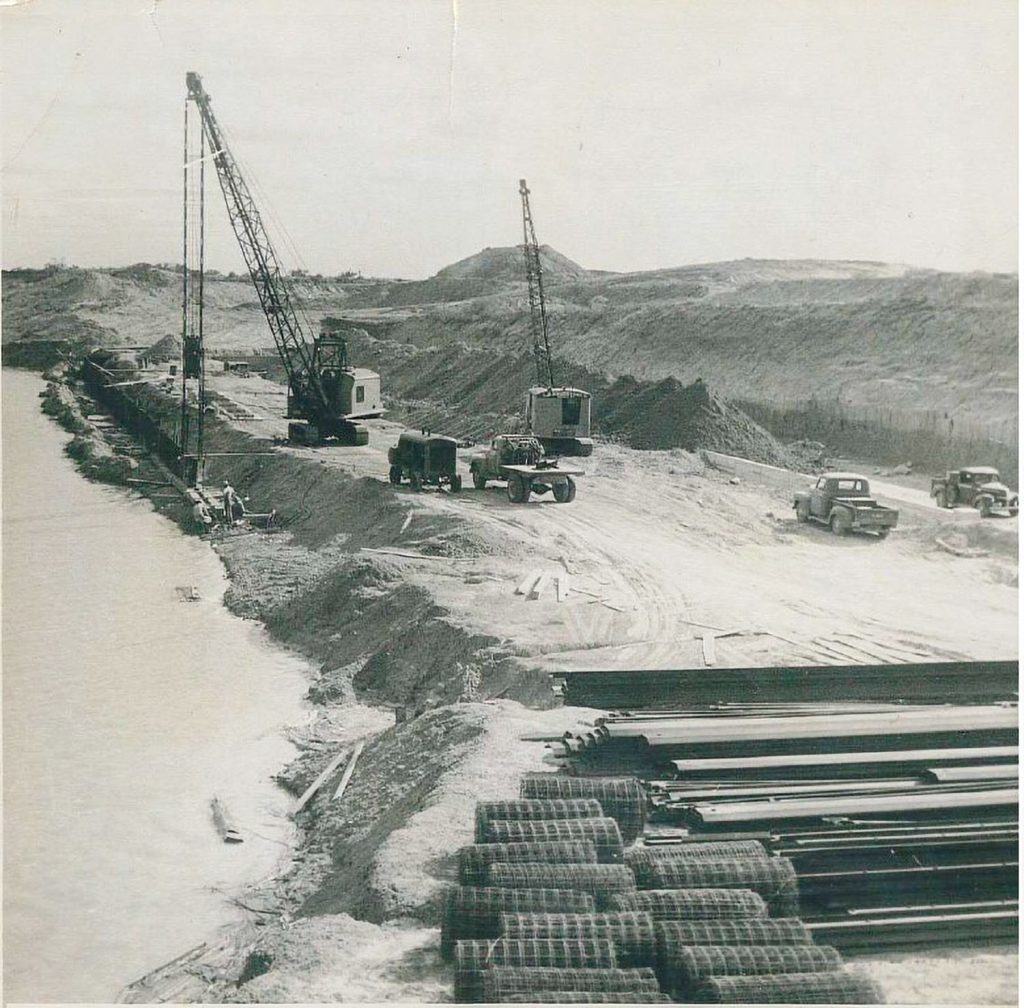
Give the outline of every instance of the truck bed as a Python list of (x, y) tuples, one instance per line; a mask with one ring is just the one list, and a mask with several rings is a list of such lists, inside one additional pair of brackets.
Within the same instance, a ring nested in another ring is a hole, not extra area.
[(561, 476), (573, 476), (584, 475), (585, 471), (577, 468), (551, 467), (520, 464), (521, 465), (500, 465), (500, 470), (504, 474), (513, 472), (528, 477)]

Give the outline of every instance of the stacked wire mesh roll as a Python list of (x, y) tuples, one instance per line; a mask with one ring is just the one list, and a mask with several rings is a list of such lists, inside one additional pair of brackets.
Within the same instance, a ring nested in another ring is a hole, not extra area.
[(627, 846), (643, 832), (646, 794), (638, 781), (630, 778), (582, 778), (534, 773), (523, 780), (520, 800), (478, 802), (475, 818), (475, 843), (459, 851), (459, 885), (448, 894), (442, 925), (442, 953), (455, 962), (455, 1001), (499, 1003), (654, 1003), (666, 1000), (725, 1002), (881, 1002), (879, 991), (867, 981), (844, 971), (837, 951), (817, 944), (800, 919), (796, 877), (789, 860), (771, 856), (758, 841), (734, 840)]

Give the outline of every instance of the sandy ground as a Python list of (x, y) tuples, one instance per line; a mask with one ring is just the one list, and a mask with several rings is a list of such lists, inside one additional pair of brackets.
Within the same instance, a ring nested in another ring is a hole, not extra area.
[[(399, 489), (414, 514), (398, 546), (415, 553), (417, 511), (456, 515), (486, 536), (489, 528), (523, 543), (525, 560), (481, 560), (477, 570), (494, 578), (466, 586), (463, 566), (455, 577), (429, 563), (408, 560), (408, 577), (423, 582), (468, 627), (510, 639), (531, 653), (545, 651), (549, 668), (645, 668), (702, 666), (700, 636), (705, 632), (742, 634), (715, 641), (719, 664), (839, 663), (954, 658), (999, 659), (1017, 655), (1017, 519), (982, 519), (973, 512), (929, 510), (919, 491), (897, 485), (877, 487), (893, 498), (914, 497), (896, 532), (885, 542), (869, 536), (833, 537), (825, 527), (797, 524), (787, 494), (745, 482), (734, 486), (683, 451), (643, 452), (601, 444), (584, 466), (575, 503), (558, 506), (547, 496), (512, 506), (500, 485), (457, 495)], [(240, 405), (238, 427), (258, 436), (283, 437), (283, 388), (261, 379), (218, 375), (210, 384)], [(370, 421), (371, 443), (364, 448), (323, 450), (283, 448), (381, 481), (387, 477), (386, 451), (402, 428), (385, 420)], [(571, 600), (558, 604), (552, 590), (531, 604), (511, 591), (529, 571), (567, 569), (573, 574)], [(935, 545), (936, 537), (949, 541), (953, 529), (957, 542), (984, 555), (956, 557)]]
[[(709, 469), (700, 459), (680, 450), (647, 453), (602, 444), (584, 464), (577, 499), (569, 506), (538, 497), (526, 505), (511, 505), (500, 485), (475, 492), (468, 477), (469, 449), (460, 452), (467, 489), (461, 493), (393, 491), (407, 512), (399, 534), (383, 550), (402, 579), (429, 592), (453, 624), (498, 640), (528, 668), (555, 671), (573, 668), (701, 668), (706, 664), (702, 636), (711, 633), (718, 665), (896, 663), (938, 658), (1006, 659), (1017, 655), (1017, 521), (932, 510), (915, 497), (915, 487), (895, 486), (891, 494), (913, 497), (897, 531), (885, 541), (859, 536), (838, 539), (823, 527), (797, 524), (787, 494)], [(445, 771), (424, 806), (391, 832), (373, 856), (371, 887), (385, 905), (385, 923), (373, 924), (336, 912), (265, 928), (260, 946), (274, 957), (274, 969), (236, 989), (201, 992), (221, 1000), (438, 1000), (448, 998), (449, 978), (436, 957), (436, 931), (409, 917), (445, 882), (453, 851), (468, 840), (473, 802), (480, 797), (512, 796), (520, 773), (540, 764), (544, 746), (519, 740), (532, 729), (562, 731), (595, 713), (562, 709), (540, 712), (502, 701), (442, 708), (410, 723), (410, 733), (448, 709), (483, 734)], [(867, 957), (855, 963), (880, 981), (890, 1003), (1014, 1003), (1017, 958), (1011, 949), (967, 950), (929, 955)], [(222, 417), (251, 435), (279, 440), (285, 436), (284, 388), (261, 379), (216, 374), (208, 383), (228, 404)], [(383, 419), (370, 421), (370, 445), (358, 448), (310, 449), (279, 445), (275, 450), (386, 483), (387, 450), (403, 428)], [(420, 553), (439, 525), (468, 529), (479, 548), (456, 560)], [(562, 603), (550, 588), (532, 602), (513, 592), (531, 571), (571, 572), (572, 592)], [(374, 803), (387, 791), (387, 781), (363, 780), (356, 773), (354, 802), (364, 787)], [(955, 556), (936, 546), (938, 536), (977, 551), (978, 556)], [(327, 860), (336, 825), (323, 822), (323, 855)], [(369, 805), (354, 818), (370, 823), (380, 812)]]

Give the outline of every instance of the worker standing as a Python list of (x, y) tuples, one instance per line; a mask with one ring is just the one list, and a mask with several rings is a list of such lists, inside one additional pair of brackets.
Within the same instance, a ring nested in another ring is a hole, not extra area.
[(235, 491), (227, 480), (225, 480), (223, 486), (222, 496), (223, 494), (222, 505), (225, 524), (233, 524), (235, 502), (237, 498)]

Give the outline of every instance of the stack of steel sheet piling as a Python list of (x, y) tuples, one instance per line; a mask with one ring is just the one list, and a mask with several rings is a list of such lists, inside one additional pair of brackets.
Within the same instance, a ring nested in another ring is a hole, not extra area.
[(716, 668), (632, 671), (626, 670), (565, 672), (558, 675), (565, 704), (607, 710), (668, 710), (723, 702), (737, 697), (804, 704), (814, 702), (901, 700), (922, 703), (985, 703), (1016, 698), (1018, 687), (1018, 663), (1014, 661), (964, 661), (956, 662), (914, 662), (903, 664), (818, 665), (763, 668)]
[[(646, 791), (636, 779), (580, 778), (538, 773), (523, 780), (521, 800), (477, 803), (475, 844), (459, 852), (459, 868), (462, 885), (449, 893), (442, 925), (442, 953), (455, 961), (455, 1000), (464, 1002), (607, 1003), (655, 1003), (675, 999), (729, 1000), (733, 988), (710, 984), (725, 979), (760, 981), (767, 992), (786, 992), (794, 1002), (826, 990), (879, 1002), (879, 992), (843, 971), (839, 954), (827, 944), (816, 944), (812, 929), (796, 918), (796, 873), (788, 858), (770, 855), (762, 843), (743, 837), (656, 846), (623, 844), (623, 833), (633, 838), (644, 829)], [(749, 990), (742, 986), (746, 1001), (772, 1000)]]
[[(723, 703), (685, 709), (610, 715), (561, 744), (560, 752), (580, 775), (621, 765), (643, 768), (651, 803), (650, 818), (662, 830), (625, 854), (641, 891), (613, 900), (622, 909), (651, 910), (644, 889), (672, 889), (682, 885), (741, 886), (764, 897), (773, 915), (802, 916), (816, 940), (852, 952), (963, 941), (1015, 941), (1017, 933), (1018, 821), (1018, 709), (1010, 702), (938, 704), (848, 701), (799, 703), (772, 699), (749, 704)], [(698, 870), (683, 852), (695, 839), (709, 863)], [(780, 873), (773, 890), (769, 875)]]

